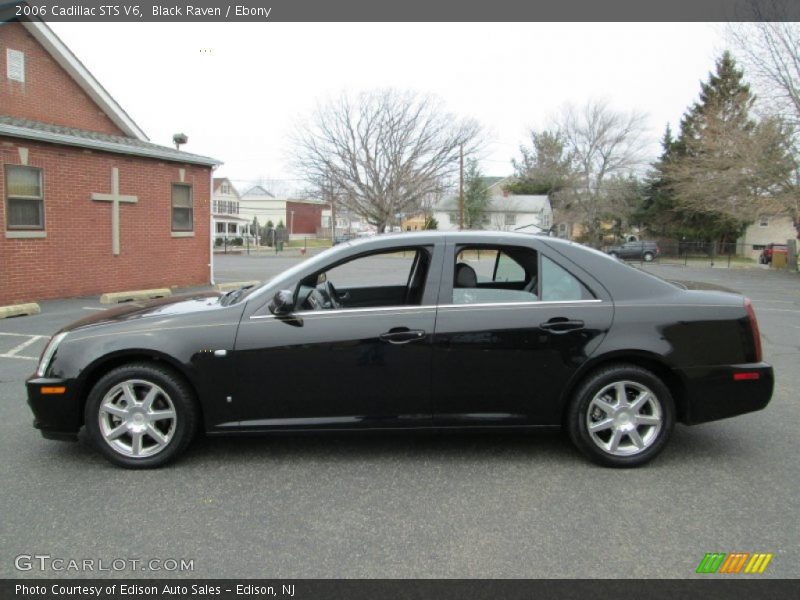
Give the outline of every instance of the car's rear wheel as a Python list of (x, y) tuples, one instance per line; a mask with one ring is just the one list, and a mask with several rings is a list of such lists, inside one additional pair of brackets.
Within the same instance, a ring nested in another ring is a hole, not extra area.
[(651, 252), (646, 252), (643, 254), (643, 258), (645, 262), (649, 262), (653, 261), (655, 257), (653, 253)]
[(567, 427), (571, 438), (577, 447), (592, 460), (604, 466), (621, 467), (634, 467), (644, 464), (656, 456), (665, 446), (673, 428), (675, 417), (674, 403), (668, 387), (653, 373), (635, 365), (620, 364), (603, 368), (591, 374), (580, 386), (574, 396), (567, 415)]
[(197, 411), (192, 392), (184, 381), (169, 369), (149, 364), (130, 364), (111, 370), (97, 382), (90, 393), (85, 409), (85, 425), (94, 444), (108, 460), (119, 466), (130, 468), (151, 468), (161, 466), (173, 459), (187, 447), (193, 436), (198, 422)]

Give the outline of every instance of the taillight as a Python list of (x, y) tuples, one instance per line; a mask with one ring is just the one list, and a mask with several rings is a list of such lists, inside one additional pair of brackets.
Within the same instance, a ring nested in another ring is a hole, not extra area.
[(762, 349), (760, 333), (758, 324), (752, 304), (749, 298), (745, 298), (744, 302), (750, 324), (753, 340), (755, 352), (755, 362), (762, 362)]

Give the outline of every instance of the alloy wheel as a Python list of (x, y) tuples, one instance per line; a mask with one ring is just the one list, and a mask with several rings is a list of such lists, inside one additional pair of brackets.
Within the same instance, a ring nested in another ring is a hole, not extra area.
[(639, 454), (651, 446), (657, 439), (663, 423), (663, 410), (657, 397), (647, 386), (627, 379), (608, 384), (595, 394), (588, 406), (586, 414), (586, 427), (592, 441), (603, 451), (614, 456), (631, 456)]
[(168, 446), (173, 438), (177, 423), (177, 414), (172, 399), (161, 387), (152, 382), (140, 379), (129, 379), (116, 384), (106, 393), (101, 402), (98, 413), (100, 432), (104, 441), (116, 452), (124, 456), (134, 458), (146, 458), (160, 453)]

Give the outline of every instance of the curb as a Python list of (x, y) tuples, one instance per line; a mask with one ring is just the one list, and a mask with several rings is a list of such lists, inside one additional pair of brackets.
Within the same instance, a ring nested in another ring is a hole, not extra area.
[(172, 296), (171, 290), (167, 288), (158, 288), (160, 289), (140, 290), (106, 293), (102, 294), (99, 300), (101, 304), (111, 304), (130, 301), (151, 299)]
[(4, 306), (0, 306), (0, 319), (5, 318), (19, 316), (41, 314), (41, 309), (38, 303), (23, 303), (25, 304), (20, 304)]
[(247, 286), (257, 286), (261, 284), (261, 281), (255, 280), (250, 281), (232, 282), (220, 283), (215, 285), (214, 289), (219, 292), (225, 292), (241, 288)]

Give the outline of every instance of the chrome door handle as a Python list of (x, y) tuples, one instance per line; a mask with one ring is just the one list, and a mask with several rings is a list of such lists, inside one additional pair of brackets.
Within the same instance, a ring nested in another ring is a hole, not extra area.
[(425, 330), (412, 330), (405, 328), (396, 328), (382, 334), (378, 337), (383, 341), (393, 344), (404, 344), (424, 339), (426, 334)]
[(553, 318), (546, 322), (540, 324), (540, 328), (554, 334), (561, 334), (582, 329), (584, 328), (585, 324), (583, 320), (572, 320), (564, 318)]

